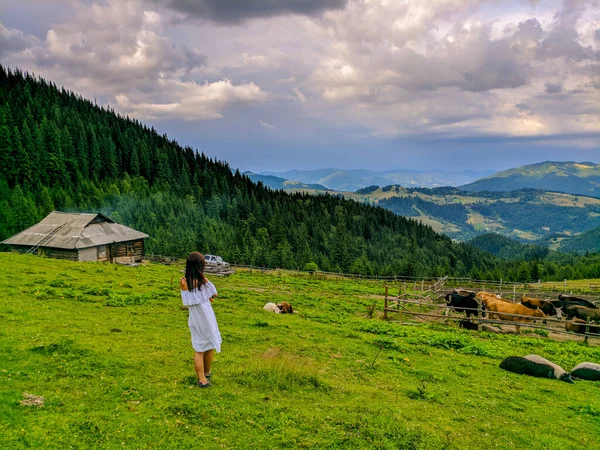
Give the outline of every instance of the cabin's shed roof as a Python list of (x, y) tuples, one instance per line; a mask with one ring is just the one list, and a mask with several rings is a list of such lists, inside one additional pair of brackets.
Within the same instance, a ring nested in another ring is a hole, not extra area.
[(148, 235), (117, 223), (102, 214), (96, 213), (66, 213), (54, 211), (37, 224), (3, 241), (3, 244), (27, 246), (36, 246), (66, 249), (78, 249), (113, 243), (143, 239), (148, 237)]

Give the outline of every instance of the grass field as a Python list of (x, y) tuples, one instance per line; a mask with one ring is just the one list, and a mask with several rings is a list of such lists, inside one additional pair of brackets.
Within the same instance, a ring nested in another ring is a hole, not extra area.
[[(481, 334), (437, 325), (405, 326), (370, 317), (369, 308), (383, 289), (381, 282), (317, 279), (307, 274), (271, 274), (239, 272), (227, 278), (213, 278), (221, 296), (213, 303), (223, 338), (223, 352), (215, 356), (213, 384), (209, 389), (196, 389), (186, 312), (182, 307), (177, 285), (181, 267), (150, 265), (135, 268), (91, 263), (76, 263), (2, 253), (0, 257), (0, 380), (0, 448), (374, 448), (407, 449), (466, 448), (589, 449), (600, 447), (600, 383), (578, 382), (574, 385), (512, 374), (498, 368), (501, 359), (510, 355), (540, 354), (569, 369), (581, 361), (600, 362), (600, 347), (589, 347), (577, 342), (556, 342), (542, 337)], [(265, 302), (290, 301), (300, 314), (274, 315), (261, 310)], [(20, 405), (24, 392), (46, 398), (42, 407)]]

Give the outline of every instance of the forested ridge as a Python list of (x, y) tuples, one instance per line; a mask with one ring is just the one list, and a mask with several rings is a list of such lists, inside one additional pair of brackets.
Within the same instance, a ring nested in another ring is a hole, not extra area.
[(332, 196), (313, 196), (272, 191), (220, 162), (175, 141), (134, 119), (120, 116), (52, 83), (23, 72), (0, 66), (0, 238), (5, 238), (37, 222), (52, 210), (73, 211), (101, 211), (118, 221), (148, 234), (147, 252), (181, 257), (191, 250), (220, 254), (229, 261), (270, 267), (301, 268), (312, 262), (324, 270), (339, 270), (365, 274), (430, 275), (468, 275), (473, 270), (491, 270), (499, 263), (492, 256), (468, 245), (454, 243), (447, 237), (437, 234), (429, 227), (379, 208)]
[[(8, 237), (39, 221), (52, 210), (91, 212), (100, 211), (118, 221), (148, 234), (147, 252), (182, 257), (192, 250), (219, 254), (233, 262), (271, 267), (302, 268), (311, 263), (324, 270), (369, 274), (415, 276), (456, 275), (478, 278), (529, 281), (538, 279), (589, 278), (600, 277), (600, 257), (596, 255), (577, 256), (552, 252), (532, 255), (514, 248), (518, 256), (503, 261), (472, 245), (455, 243), (424, 225), (381, 208), (329, 195), (290, 194), (271, 190), (230, 168), (228, 164), (209, 157), (177, 142), (134, 119), (120, 116), (48, 81), (0, 66), (0, 240)], [(478, 247), (494, 252), (494, 248), (478, 241)]]

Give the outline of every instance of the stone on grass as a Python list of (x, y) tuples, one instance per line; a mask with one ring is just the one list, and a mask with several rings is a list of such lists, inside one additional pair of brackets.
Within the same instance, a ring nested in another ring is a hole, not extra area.
[(19, 403), (23, 406), (36, 406), (40, 407), (44, 405), (44, 401), (45, 401), (44, 397), (40, 396), (36, 396), (32, 394), (27, 393), (23, 393), (23, 395), (24, 399)]

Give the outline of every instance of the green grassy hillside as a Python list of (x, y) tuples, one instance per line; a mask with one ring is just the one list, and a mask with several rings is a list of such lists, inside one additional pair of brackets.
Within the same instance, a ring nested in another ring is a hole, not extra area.
[[(397, 448), (413, 449), (462, 448), (595, 449), (600, 435), (600, 398), (597, 384), (578, 381), (575, 385), (511, 374), (497, 368), (502, 357), (537, 353), (569, 368), (582, 361), (600, 362), (600, 347), (586, 347), (577, 342), (558, 342), (532, 335), (516, 337), (481, 334), (439, 326), (405, 326), (369, 317), (368, 307), (375, 302), (381, 307), (382, 283), (317, 279), (307, 274), (239, 272), (226, 279), (214, 279), (220, 295), (214, 306), (224, 340), (222, 353), (215, 358), (213, 384), (208, 390), (195, 388), (186, 312), (181, 306), (177, 283), (180, 267), (151, 265), (134, 268), (90, 263), (75, 263), (2, 253), (0, 257), (0, 321), (0, 448), (326, 448)], [(300, 313), (290, 316), (269, 314), (261, 309), (265, 302), (290, 301)], [(46, 398), (42, 407), (20, 405), (24, 392)]]
[(600, 227), (596, 227), (581, 234), (568, 239), (561, 240), (558, 247), (560, 251), (569, 252), (585, 253), (586, 252), (600, 252)]
[(468, 192), (460, 189), (449, 187), (431, 189), (419, 188), (406, 189), (400, 186), (386, 186), (382, 188), (371, 186), (353, 193), (340, 192), (339, 194), (359, 201), (378, 205), (401, 215), (418, 220), (437, 231), (459, 240), (467, 240), (481, 234), (493, 232), (523, 241), (533, 241), (550, 236), (567, 237), (581, 233), (600, 225), (600, 198), (582, 196), (528, 189), (509, 192)]
[(493, 254), (503, 259), (525, 261), (538, 260), (546, 258), (550, 252), (549, 248), (533, 244), (524, 244), (501, 235), (492, 233), (488, 233), (476, 237), (470, 240), (469, 244)]
[(526, 188), (530, 188), (564, 192), (579, 195), (589, 195), (596, 196), (600, 195), (600, 165), (590, 162), (557, 162), (548, 161), (534, 164), (503, 171), (460, 187), (469, 191), (511, 191)]

